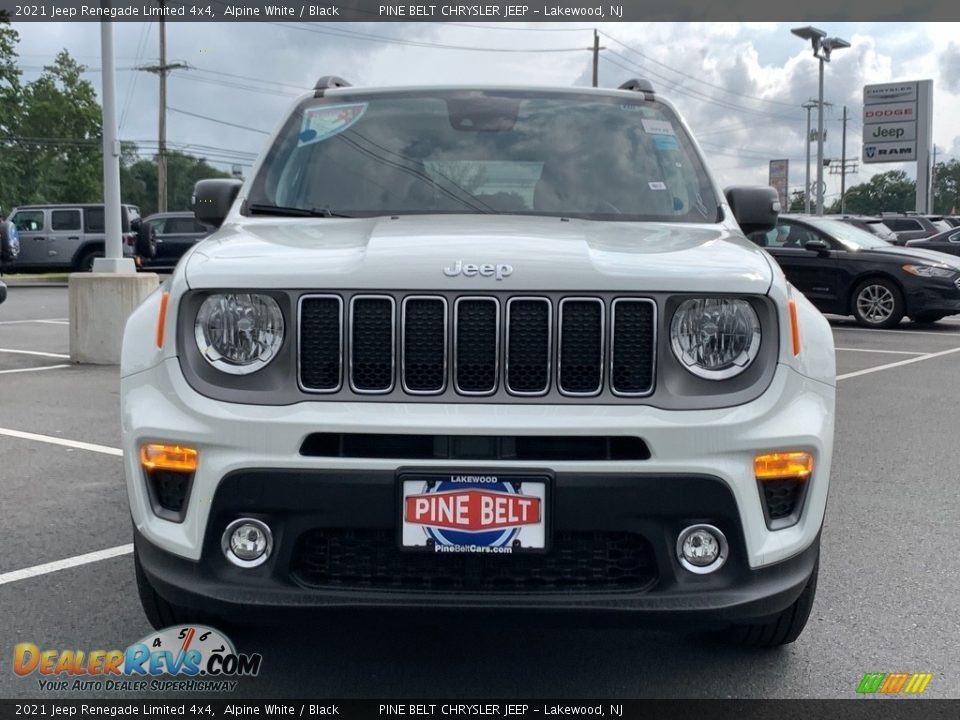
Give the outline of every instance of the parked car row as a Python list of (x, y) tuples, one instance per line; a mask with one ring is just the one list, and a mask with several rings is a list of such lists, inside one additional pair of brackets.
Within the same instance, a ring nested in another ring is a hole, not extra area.
[[(918, 323), (936, 322), (946, 316), (960, 313), (960, 259), (912, 243), (907, 247), (897, 247), (875, 235), (838, 218), (790, 215), (780, 215), (776, 229), (763, 233), (755, 233), (750, 236), (754, 242), (764, 248), (777, 260), (789, 281), (824, 313), (854, 316), (859, 324), (869, 327), (884, 328), (895, 326), (906, 316)], [(960, 255), (960, 229), (953, 229), (958, 251), (953, 255)]]
[[(22, 205), (11, 212), (9, 220), (19, 239), (19, 250), (14, 256), (5, 255), (2, 264), (4, 272), (36, 270), (58, 270), (91, 271), (96, 258), (104, 256), (105, 228), (103, 204)], [(123, 255), (135, 259), (139, 269), (168, 270), (173, 268), (187, 249), (212, 231), (196, 221), (192, 212), (160, 213), (141, 219), (139, 207), (124, 203), (121, 207), (121, 226)]]
[(960, 226), (960, 216), (930, 215), (922, 215), (914, 213), (883, 213), (878, 216), (860, 216), (850, 215), (838, 216), (838, 219), (875, 234), (898, 245), (903, 245), (910, 240), (925, 239)]

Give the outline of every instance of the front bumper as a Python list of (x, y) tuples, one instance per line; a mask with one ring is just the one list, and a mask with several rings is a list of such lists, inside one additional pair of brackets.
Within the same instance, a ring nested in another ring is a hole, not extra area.
[[(552, 534), (558, 546), (562, 536), (631, 535), (648, 539), (643, 576), (630, 586), (616, 587), (569, 577), (551, 585), (529, 585), (504, 589), (487, 583), (481, 591), (446, 585), (434, 586), (428, 574), (448, 581), (444, 568), (472, 571), (476, 583), (514, 563), (551, 566), (534, 556), (458, 556), (402, 552), (396, 548), (394, 528), (397, 515), (395, 474), (390, 472), (312, 472), (252, 470), (234, 473), (222, 482), (212, 504), (209, 526), (199, 561), (186, 560), (163, 550), (136, 531), (135, 544), (139, 564), (153, 588), (171, 603), (233, 620), (252, 621), (299, 617), (298, 611), (334, 611), (351, 608), (481, 609), (555, 611), (582, 610), (629, 617), (631, 621), (679, 622), (688, 628), (714, 626), (766, 617), (782, 611), (797, 599), (813, 572), (819, 552), (819, 536), (799, 554), (769, 567), (754, 570), (748, 566), (736, 505), (728, 487), (717, 478), (558, 474), (552, 478)], [(722, 529), (730, 544), (730, 559), (710, 575), (695, 575), (682, 569), (672, 551), (679, 531), (690, 524), (704, 520)], [(275, 548), (268, 561), (257, 568), (240, 569), (227, 561), (220, 548), (220, 531), (232, 518), (255, 516), (274, 529)], [(354, 562), (328, 557), (326, 577), (312, 583), (304, 574), (303, 540), (318, 531), (349, 533), (353, 542), (342, 546)], [(376, 535), (375, 569), (356, 547), (360, 536)], [(422, 574), (411, 577), (407, 560), (416, 557)]]
[(923, 313), (936, 313), (946, 315), (960, 314), (960, 287), (949, 279), (914, 278), (911, 276), (910, 280), (904, 283), (906, 299), (906, 315), (911, 316)]

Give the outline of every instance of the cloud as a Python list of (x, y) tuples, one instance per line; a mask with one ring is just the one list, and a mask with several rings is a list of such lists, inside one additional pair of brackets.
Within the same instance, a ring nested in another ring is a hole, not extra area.
[(951, 41), (946, 49), (941, 54), (939, 60), (939, 66), (942, 82), (946, 89), (955, 94), (960, 94), (960, 45)]

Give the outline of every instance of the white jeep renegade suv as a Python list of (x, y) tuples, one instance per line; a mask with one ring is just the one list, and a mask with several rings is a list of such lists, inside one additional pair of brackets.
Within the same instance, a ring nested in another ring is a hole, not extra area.
[(832, 335), (824, 318), (789, 285), (773, 260), (743, 234), (773, 228), (779, 206), (771, 188), (718, 189), (678, 112), (642, 80), (615, 89), (464, 87), (356, 88), (326, 77), (311, 94), (298, 100), (246, 181), (203, 181), (196, 187), (196, 217), (220, 229), (185, 255), (170, 279), (135, 312), (127, 325), (122, 357), (123, 459), (135, 532), (137, 577), (146, 614), (158, 626), (202, 618), (254, 621), (273, 611), (322, 614), (353, 607), (516, 608), (605, 612), (693, 627), (727, 627), (740, 642), (774, 646), (797, 639), (813, 603), (833, 441), (835, 374)]

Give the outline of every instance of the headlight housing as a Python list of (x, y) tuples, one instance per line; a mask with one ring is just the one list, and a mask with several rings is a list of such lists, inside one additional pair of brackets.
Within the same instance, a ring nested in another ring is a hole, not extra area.
[(282, 312), (276, 300), (268, 295), (253, 293), (215, 293), (206, 298), (197, 313), (195, 324), (195, 338), (200, 353), (209, 364), (223, 372), (235, 375), (246, 375), (257, 371), (268, 365), (276, 356), (284, 339), (284, 321)]
[(734, 377), (745, 371), (755, 359), (759, 351), (761, 338), (761, 330), (758, 315), (747, 300), (735, 298), (703, 297), (684, 300), (674, 313), (670, 330), (672, 350), (675, 356), (688, 371), (699, 377), (712, 380), (722, 380)]
[(932, 265), (920, 264), (909, 264), (901, 266), (905, 272), (922, 277), (931, 277), (946, 278), (950, 277), (957, 272), (951, 268)]

